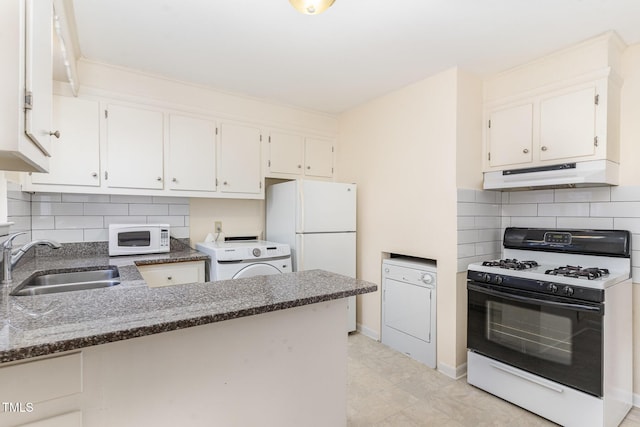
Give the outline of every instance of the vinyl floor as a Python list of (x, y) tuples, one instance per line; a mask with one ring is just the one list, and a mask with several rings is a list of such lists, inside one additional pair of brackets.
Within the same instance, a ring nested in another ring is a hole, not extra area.
[[(555, 426), (556, 424), (472, 386), (468, 385), (465, 378), (454, 380), (384, 345), (361, 334), (355, 333), (348, 338), (348, 427), (406, 427), (429, 426), (464, 427), (479, 426)], [(622, 423), (622, 427), (640, 427), (640, 408), (634, 407)]]

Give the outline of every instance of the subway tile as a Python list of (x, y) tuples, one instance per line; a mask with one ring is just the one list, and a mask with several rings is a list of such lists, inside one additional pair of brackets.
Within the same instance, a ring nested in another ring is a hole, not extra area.
[(69, 203), (47, 202), (32, 202), (32, 215), (81, 215), (83, 214), (83, 203)]
[(634, 267), (640, 267), (640, 250), (632, 250), (631, 259), (631, 265)]
[(578, 217), (582, 216), (589, 217), (589, 203), (552, 203), (550, 204), (542, 204), (538, 205), (538, 216), (569, 216)]
[(181, 215), (185, 216), (190, 214), (189, 208), (190, 208), (188, 204), (183, 205), (177, 204), (170, 204), (169, 207), (169, 215)]
[(640, 283), (640, 267), (632, 267), (632, 282), (635, 283)]
[(61, 194), (59, 193), (36, 193), (32, 194), (32, 202), (61, 202)]
[(497, 241), (493, 241), (491, 242), (481, 242), (475, 244), (475, 251), (476, 255), (486, 255), (496, 253), (500, 251), (501, 246), (501, 242)]
[(7, 198), (9, 199), (16, 200), (20, 200), (28, 202), (31, 202), (31, 194), (29, 193), (24, 192), (20, 190), (8, 190), (7, 194)]
[(74, 229), (97, 228), (103, 228), (103, 216), (55, 216), (55, 229)]
[(501, 204), (501, 192), (497, 191), (489, 190), (480, 191), (480, 190), (476, 192), (476, 202), (480, 203)]
[(184, 216), (147, 216), (147, 223), (151, 224), (153, 223), (164, 224), (168, 224), (172, 227), (180, 227), (184, 226)]
[(496, 228), (494, 229), (482, 229), (478, 230), (477, 242), (500, 241), (502, 237), (500, 228)]
[(458, 245), (457, 253), (458, 253), (457, 257), (460, 258), (475, 256), (476, 254), (475, 249), (476, 251), (475, 244), (471, 243), (469, 244), (464, 244)]
[(168, 215), (168, 204), (130, 204), (129, 207), (129, 214), (132, 215)]
[(491, 217), (475, 217), (475, 227), (478, 229), (497, 229), (501, 227), (501, 216), (493, 216)]
[(88, 242), (93, 242), (108, 241), (108, 229), (84, 229), (83, 232), (84, 232), (83, 237), (83, 241)]
[(123, 215), (129, 215), (129, 206), (131, 206), (127, 204), (105, 203), (83, 203), (84, 211), (84, 215), (102, 215), (106, 216)]
[(615, 186), (611, 188), (611, 201), (640, 201), (640, 186)]
[(470, 230), (475, 229), (475, 218), (471, 216), (462, 216), (464, 217), (459, 216), (458, 218), (457, 216), (457, 230)]
[(184, 225), (187, 227), (191, 226), (190, 225), (190, 216), (185, 216), (184, 219)]
[(158, 204), (189, 204), (189, 198), (183, 197), (169, 197), (157, 196), (153, 196), (153, 202), (151, 203)]
[(478, 241), (478, 231), (476, 230), (459, 230), (457, 234), (457, 243), (460, 244), (474, 243)]
[(511, 192), (509, 198), (509, 204), (534, 203), (552, 203), (554, 200), (553, 190), (532, 190), (528, 191), (519, 191)]
[(501, 217), (501, 229), (503, 230), (508, 227), (512, 226), (512, 219), (511, 217), (503, 216), (505, 217)]
[(475, 203), (467, 202), (458, 202), (457, 205), (457, 213), (458, 217), (471, 216), (475, 216), (475, 210), (477, 205)]
[(41, 229), (55, 229), (55, 221), (54, 216), (32, 216), (31, 219), (31, 225), (34, 230)]
[(523, 227), (556, 228), (556, 217), (512, 217), (510, 227)]
[(591, 188), (582, 188), (560, 189), (555, 190), (555, 202), (609, 202), (611, 199), (611, 192), (609, 187), (593, 187)]
[(523, 216), (537, 216), (538, 210), (538, 204), (509, 204), (507, 205), (502, 205), (502, 216), (508, 216), (512, 217)]
[(510, 203), (510, 193), (512, 192), (504, 191), (501, 194), (501, 202), (502, 204), (506, 204)]
[(50, 239), (62, 243), (80, 242), (84, 241), (83, 236), (83, 230), (33, 230), (32, 235), (33, 239)]
[(147, 216), (104, 216), (104, 228), (108, 228), (110, 224), (147, 224)]
[(590, 216), (597, 217), (612, 217), (616, 218), (625, 217), (633, 218), (640, 217), (640, 202), (612, 202), (608, 203), (591, 203)]
[(186, 238), (190, 238), (190, 231), (189, 227), (175, 227), (171, 228), (171, 235), (175, 238), (181, 238), (179, 239)]
[(636, 248), (640, 247), (640, 234), (634, 233), (632, 231), (631, 240), (631, 248)]
[(69, 194), (65, 193), (61, 195), (61, 202), (81, 202), (104, 203), (108, 203), (110, 200), (109, 195), (91, 194)]
[(20, 200), (7, 200), (7, 216), (30, 216), (32, 211), (31, 209), (31, 205), (29, 202)]
[(16, 216), (14, 217), (9, 217), (7, 218), (7, 222), (12, 222), (14, 223), (10, 226), (13, 228), (21, 231), (26, 230), (30, 230), (31, 228), (31, 217), (27, 216)]
[(627, 230), (633, 233), (640, 233), (640, 218), (614, 218), (613, 223), (613, 227), (611, 228), (622, 230)]
[(475, 202), (476, 198), (476, 190), (470, 189), (458, 188), (457, 191), (457, 201), (460, 202)]
[(147, 203), (149, 204), (153, 202), (153, 196), (129, 195), (111, 195), (109, 200), (113, 203), (132, 203), (130, 204), (138, 203)]
[(613, 218), (587, 217), (557, 217), (557, 228), (574, 228), (597, 229), (612, 229), (614, 221)]

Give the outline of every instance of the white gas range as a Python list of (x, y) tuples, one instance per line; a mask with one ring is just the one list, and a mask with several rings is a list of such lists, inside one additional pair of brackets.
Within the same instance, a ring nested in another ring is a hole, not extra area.
[(630, 265), (630, 233), (619, 230), (565, 230), (522, 228), (506, 228), (504, 238), (504, 259), (471, 264), (468, 270), (468, 382), (564, 426), (606, 426), (619, 424), (631, 407), (632, 395), (632, 323)]

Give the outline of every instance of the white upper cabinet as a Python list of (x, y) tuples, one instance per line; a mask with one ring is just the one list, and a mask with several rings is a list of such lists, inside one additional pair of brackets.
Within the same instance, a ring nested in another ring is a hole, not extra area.
[(306, 137), (278, 132), (272, 132), (269, 138), (268, 149), (268, 176), (278, 178), (333, 178), (333, 141), (326, 139)]
[(597, 94), (595, 87), (588, 87), (541, 99), (540, 104), (540, 161), (556, 160), (588, 156), (594, 156), (596, 149), (596, 99)]
[(169, 181), (168, 185), (171, 190), (216, 191), (216, 124), (212, 121), (181, 115), (169, 114), (168, 159), (169, 163), (168, 174)]
[(315, 138), (306, 138), (305, 143), (305, 176), (329, 178), (333, 176), (333, 143), (331, 140), (327, 140)]
[(48, 171), (48, 160), (50, 149), (52, 86), (52, 4), (50, 0), (3, 0), (0, 4), (0, 42), (2, 46), (0, 53), (0, 129), (0, 170), (31, 171)]
[(108, 187), (122, 188), (163, 189), (163, 113), (155, 110), (111, 104), (106, 108), (107, 140), (106, 146), (107, 156), (106, 183)]
[(290, 174), (294, 175), (303, 173), (304, 153), (304, 139), (302, 136), (273, 132), (269, 137), (269, 163), (268, 165), (270, 174)]
[[(100, 186), (100, 147), (99, 143), (100, 127), (100, 110), (98, 101), (62, 96), (53, 96), (53, 126), (61, 132), (60, 138), (52, 142), (49, 173), (32, 173), (31, 182), (35, 184), (51, 184), (89, 186)], [(69, 164), (71, 158), (74, 165)]]
[(220, 191), (227, 193), (238, 193), (259, 194), (263, 192), (261, 165), (261, 134), (260, 129), (250, 126), (226, 122), (221, 124), (220, 131), (220, 160), (219, 175)]
[(491, 112), (489, 116), (489, 127), (487, 135), (488, 147), (490, 154), (488, 160), (490, 167), (497, 167), (507, 165), (512, 165), (531, 162), (532, 158), (533, 116), (533, 106), (530, 102), (526, 104), (508, 108), (506, 108)]

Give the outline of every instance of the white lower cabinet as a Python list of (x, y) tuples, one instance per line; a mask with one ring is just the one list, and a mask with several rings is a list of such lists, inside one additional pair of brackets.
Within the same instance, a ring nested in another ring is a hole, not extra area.
[(191, 261), (189, 262), (169, 263), (150, 265), (138, 266), (138, 269), (149, 287), (159, 287), (183, 284), (205, 282), (205, 265), (204, 261)]

